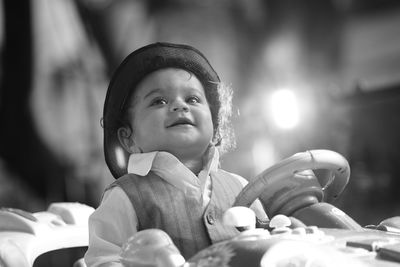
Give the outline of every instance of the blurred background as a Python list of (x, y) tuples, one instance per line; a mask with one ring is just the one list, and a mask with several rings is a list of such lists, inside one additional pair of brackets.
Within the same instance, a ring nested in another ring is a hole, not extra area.
[(394, 0), (105, 0), (37, 0), (33, 1), (0, 1), (0, 206), (20, 208), (33, 212), (46, 209), (52, 201), (77, 201), (97, 207), (105, 186), (114, 180), (107, 168), (103, 157), (101, 119), (104, 99), (110, 75), (123, 58), (132, 51), (151, 42), (164, 41), (185, 43), (195, 46), (207, 56), (224, 82), (234, 88), (234, 106), (233, 126), (235, 130), (237, 147), (222, 158), (222, 168), (239, 174), (250, 180), (264, 169), (297, 152), (314, 149), (331, 149), (344, 155), (349, 161), (352, 172), (350, 183), (340, 199), (335, 204), (362, 224), (375, 224), (386, 218), (400, 214), (400, 97), (400, 2)]

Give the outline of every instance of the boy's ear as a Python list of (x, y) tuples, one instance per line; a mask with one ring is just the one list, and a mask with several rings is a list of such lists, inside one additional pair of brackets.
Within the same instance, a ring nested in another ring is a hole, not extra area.
[(117, 131), (118, 138), (120, 143), (124, 149), (130, 153), (139, 153), (140, 151), (141, 150), (137, 147), (135, 145), (132, 135), (132, 130), (128, 127), (120, 127)]

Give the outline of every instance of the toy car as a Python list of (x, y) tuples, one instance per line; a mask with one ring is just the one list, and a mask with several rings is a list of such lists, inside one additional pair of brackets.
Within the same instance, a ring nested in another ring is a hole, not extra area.
[[(150, 229), (139, 232), (128, 240), (121, 252), (121, 260), (125, 266), (175, 266), (192, 267), (196, 266), (209, 267), (302, 266), (400, 266), (400, 217), (389, 218), (378, 225), (362, 227), (345, 213), (329, 203), (337, 198), (344, 189), (349, 180), (350, 170), (348, 163), (340, 154), (325, 150), (313, 150), (296, 154), (267, 169), (248, 184), (238, 196), (233, 208), (228, 210), (224, 216), (225, 222), (243, 230), (236, 237), (212, 245), (188, 259), (184, 259), (169, 238), (167, 234), (157, 229)], [(31, 266), (37, 256), (47, 251), (69, 246), (75, 247), (87, 246), (87, 219), (93, 209), (82, 204), (58, 203), (50, 206), (48, 212), (32, 214), (16, 210), (1, 210), (0, 215), (0, 265), (11, 266)], [(256, 227), (254, 217), (248, 207), (257, 197), (261, 200), (271, 220), (261, 228)], [(332, 175), (317, 177), (307, 170), (329, 170)]]

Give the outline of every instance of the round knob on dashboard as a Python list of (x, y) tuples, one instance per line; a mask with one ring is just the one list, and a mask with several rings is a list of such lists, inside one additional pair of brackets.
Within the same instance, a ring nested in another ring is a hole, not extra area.
[(270, 228), (273, 228), (272, 232), (270, 233), (274, 234), (281, 233), (285, 233), (290, 231), (289, 226), (291, 225), (291, 221), (290, 218), (282, 214), (277, 214), (279, 215), (275, 215), (271, 220), (269, 224)]
[(269, 224), (270, 227), (273, 228), (278, 228), (289, 227), (291, 224), (291, 220), (286, 216), (281, 214), (277, 214), (279, 215), (274, 216), (271, 220)]

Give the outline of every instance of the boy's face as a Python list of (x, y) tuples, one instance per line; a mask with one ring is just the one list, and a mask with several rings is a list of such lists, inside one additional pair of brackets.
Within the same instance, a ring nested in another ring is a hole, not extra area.
[(131, 107), (128, 109), (130, 122), (133, 127), (132, 141), (133, 151), (151, 152), (152, 151), (166, 151), (171, 153), (180, 159), (192, 159), (200, 157), (204, 154), (213, 137), (213, 126), (211, 112), (205, 94), (203, 86), (196, 76), (182, 69), (169, 68), (156, 71), (145, 77), (137, 86), (134, 96), (128, 104)]

